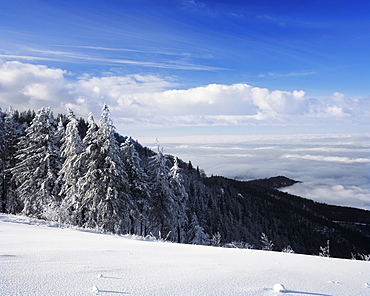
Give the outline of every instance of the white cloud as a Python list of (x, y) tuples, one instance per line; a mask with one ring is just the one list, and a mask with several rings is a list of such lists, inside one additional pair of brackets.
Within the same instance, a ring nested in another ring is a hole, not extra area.
[(324, 115), (336, 117), (341, 117), (346, 116), (346, 115), (343, 110), (343, 108), (339, 106), (334, 105), (332, 106), (327, 106), (325, 110), (324, 109), (324, 114), (320, 114), (323, 115)]
[(344, 94), (338, 92), (334, 92), (332, 96), (329, 97), (329, 99), (336, 103), (343, 104), (346, 100), (346, 98)]
[(233, 126), (261, 124), (266, 125), (310, 125), (317, 126), (342, 122), (360, 124), (365, 125), (369, 123), (370, 113), (370, 104), (368, 99), (351, 99), (340, 93), (336, 93), (325, 99), (317, 99), (307, 98), (304, 91), (284, 91), (255, 87), (242, 83), (229, 85), (215, 84), (186, 89), (175, 89), (179, 86), (172, 77), (163, 78), (155, 75), (110, 75), (98, 77), (85, 74), (75, 79), (65, 70), (27, 63), (9, 62), (0, 62), (0, 100), (3, 108), (11, 105), (19, 110), (30, 109), (37, 109), (44, 106), (51, 106), (55, 112), (65, 112), (66, 107), (72, 108), (78, 115), (85, 116), (91, 111), (98, 117), (104, 101), (110, 106), (117, 127), (131, 127), (135, 128), (179, 126)]
[(283, 158), (294, 158), (298, 159), (298, 158), (302, 159), (319, 161), (332, 162), (353, 163), (370, 163), (370, 158), (353, 158), (337, 156), (331, 156), (313, 155), (305, 154), (303, 155), (287, 154), (280, 157)]
[(349, 206), (361, 208), (370, 209), (369, 188), (350, 185), (344, 185), (338, 184), (330, 185), (320, 184), (316, 182), (310, 182), (306, 183), (302, 183), (296, 184), (283, 190), (289, 193), (296, 195), (303, 196), (307, 198), (330, 204), (335, 204), (345, 206)]
[(86, 75), (79, 78), (75, 86), (80, 96), (82, 96), (91, 101), (100, 102), (104, 101), (109, 105), (111, 110), (121, 114), (120, 116), (133, 118), (142, 115), (143, 111), (149, 111), (152, 106), (151, 105), (150, 101), (144, 101), (137, 98), (143, 93), (155, 93), (164, 89), (175, 86), (175, 83), (165, 80), (153, 75), (135, 75), (119, 76), (97, 77), (91, 77)]
[(267, 122), (276, 121), (280, 122), (285, 115), (296, 114), (303, 114), (307, 103), (304, 97), (304, 91), (285, 92), (283, 91), (270, 91), (266, 89), (254, 87), (246, 84), (236, 84), (230, 85), (210, 84), (210, 85), (182, 90), (173, 89), (154, 93), (149, 92), (133, 94), (129, 96), (124, 96), (120, 98), (121, 104), (125, 101), (135, 101), (138, 106), (150, 109), (150, 115), (155, 119), (161, 122), (167, 122), (166, 118), (170, 120), (173, 125), (242, 125), (265, 121)]
[(10, 105), (21, 110), (32, 108), (39, 108), (46, 105), (59, 109), (63, 103), (61, 102), (71, 100), (71, 95), (69, 94), (70, 86), (65, 79), (66, 71), (59, 69), (52, 69), (45, 66), (28, 64), (17, 62), (8, 62), (0, 63), (0, 101), (5, 105)]
[(278, 114), (282, 115), (289, 114), (301, 114), (307, 111), (305, 95), (304, 91), (297, 91), (289, 92), (276, 90), (274, 91), (270, 91), (266, 89), (258, 88), (252, 88), (252, 100), (255, 105), (259, 107), (260, 111), (267, 114)]
[(84, 75), (73, 81), (69, 81), (67, 71), (42, 65), (36, 65), (14, 61), (0, 62), (0, 100), (3, 108), (10, 105), (19, 110), (34, 109), (38, 109), (45, 106), (50, 106), (56, 112), (66, 112), (66, 107), (71, 108), (79, 115), (86, 116), (90, 111), (99, 116), (103, 102), (107, 102), (111, 107), (111, 109), (119, 112), (127, 112), (128, 116), (137, 116), (131, 109), (135, 109), (135, 102), (134, 98), (129, 104), (124, 104), (130, 101), (131, 94), (139, 94), (142, 92), (157, 92), (176, 85), (169, 79), (162, 79), (153, 75), (135, 75), (100, 77), (92, 77), (88, 75)]

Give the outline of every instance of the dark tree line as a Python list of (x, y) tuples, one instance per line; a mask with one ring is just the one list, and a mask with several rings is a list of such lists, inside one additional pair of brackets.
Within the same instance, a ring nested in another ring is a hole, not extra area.
[[(276, 250), (294, 250), (300, 253), (314, 254), (330, 239), (332, 256), (349, 257), (351, 253), (369, 254), (370, 238), (370, 211), (325, 205), (280, 192), (271, 187), (277, 187), (276, 182), (294, 182), (283, 177), (255, 182), (242, 182), (221, 177), (207, 177), (203, 171), (170, 155), (166, 155), (158, 145), (156, 152), (142, 146), (130, 137), (118, 135), (110, 117), (108, 106), (104, 105), (98, 124), (91, 114), (88, 119), (77, 119), (72, 111), (54, 117), (50, 108), (41, 108), (38, 112), (30, 111), (20, 113), (10, 108), (0, 114), (0, 185), (1, 211), (6, 213), (21, 214), (52, 221), (121, 234), (151, 235), (181, 243), (206, 244), (266, 248), (267, 241)], [(264, 239), (261, 243), (261, 233)]]

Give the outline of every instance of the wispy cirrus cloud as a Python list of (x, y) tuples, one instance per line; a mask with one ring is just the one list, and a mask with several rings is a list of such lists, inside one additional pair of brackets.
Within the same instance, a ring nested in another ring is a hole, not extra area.
[(198, 0), (183, 0), (182, 3), (183, 7), (192, 10), (197, 10), (195, 11), (202, 10), (200, 11), (205, 12), (205, 8), (207, 11), (209, 8), (205, 3)]
[(279, 18), (275, 17), (265, 14), (263, 15), (258, 15), (257, 14), (256, 19), (260, 21), (267, 22), (279, 25), (280, 26), (286, 26), (287, 20), (286, 18)]
[(312, 75), (316, 74), (316, 72), (314, 71), (301, 71), (303, 72), (298, 72), (282, 73), (270, 72), (266, 74), (259, 74), (258, 77), (263, 78), (270, 77), (274, 78), (287, 77), (296, 77)]
[(36, 61), (63, 61), (63, 59), (59, 58), (44, 57), (40, 56), (24, 55), (5, 54), (0, 54), (0, 58), (4, 59), (5, 60), (17, 60)]
[[(206, 71), (229, 70), (221, 67), (200, 64), (190, 62), (186, 57), (191, 55), (187, 53), (179, 53), (167, 51), (157, 51), (117, 48), (86, 46), (57, 46), (60, 47), (81, 49), (81, 51), (65, 50), (65, 51), (49, 49), (41, 49), (21, 46), (19, 49), (20, 54), (10, 54), (0, 48), (0, 58), (4, 60), (47, 61), (52, 61), (72, 63), (78, 63), (82, 64), (91, 63), (114, 66), (120, 66), (124, 65), (129, 66), (135, 66), (147, 68), (178, 70), (201, 71)], [(142, 53), (140, 59), (134, 58), (129, 54), (127, 56), (120, 54), (116, 54), (117, 52), (121, 53)], [(165, 58), (161, 58), (160, 55), (172, 56), (172, 59)], [(116, 53), (111, 55), (105, 53), (108, 52)]]
[(93, 46), (85, 46), (59, 45), (55, 45), (53, 46), (59, 47), (70, 48), (89, 49), (98, 51), (102, 51), (123, 52), (128, 52), (141, 53), (153, 55), (154, 54), (158, 54), (172, 56), (188, 56), (191, 54), (186, 52), (181, 52), (167, 51), (155, 49), (145, 50), (134, 49), (128, 48), (115, 48), (111, 47)]

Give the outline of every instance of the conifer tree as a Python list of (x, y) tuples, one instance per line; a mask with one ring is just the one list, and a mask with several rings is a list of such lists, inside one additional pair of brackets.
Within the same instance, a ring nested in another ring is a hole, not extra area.
[(4, 180), (4, 200), (5, 204), (3, 204), (4, 208), (4, 212), (10, 213), (14, 214), (20, 211), (19, 204), (20, 204), (16, 196), (16, 187), (14, 182), (11, 182), (12, 178), (11, 170), (15, 165), (16, 162), (15, 155), (18, 148), (18, 144), (19, 138), (23, 135), (26, 123), (21, 126), (17, 123), (15, 119), (19, 117), (19, 113), (9, 106), (5, 112), (4, 116), (5, 144), (5, 152), (3, 156), (4, 165), (5, 169)]
[(141, 160), (137, 151), (135, 147), (135, 143), (131, 137), (128, 137), (125, 142), (121, 145), (122, 155), (124, 161), (132, 198), (132, 200), (136, 205), (138, 212), (132, 213), (130, 215), (132, 227), (130, 232), (145, 236), (147, 235), (146, 229), (148, 220), (149, 200), (150, 195), (149, 190), (148, 181), (148, 177), (143, 168), (141, 164)]
[(62, 143), (63, 138), (64, 140), (66, 130), (65, 129), (63, 123), (63, 119), (61, 115), (58, 120), (58, 123), (56, 133), (56, 138), (58, 147), (61, 147)]
[(169, 183), (169, 169), (166, 164), (166, 158), (163, 154), (163, 150), (158, 145), (156, 154), (150, 158), (148, 166), (148, 173), (150, 180), (150, 190), (151, 194), (150, 201), (149, 219), (152, 224), (151, 229), (152, 232), (162, 234), (166, 237), (173, 239), (176, 226), (175, 215), (173, 211), (175, 207), (173, 196)]
[(270, 240), (269, 239), (265, 233), (262, 233), (260, 237), (260, 239), (262, 246), (262, 250), (268, 251), (272, 251), (274, 247), (274, 245), (272, 241)]
[(183, 231), (185, 227), (187, 222), (186, 211), (186, 207), (188, 195), (183, 184), (183, 179), (180, 170), (177, 157), (174, 157), (174, 163), (170, 171), (170, 187), (172, 191), (173, 195), (174, 203), (173, 213), (175, 214), (176, 228), (177, 242), (180, 243), (184, 241), (185, 237)]
[(119, 145), (115, 137), (115, 128), (109, 116), (109, 108), (104, 104), (100, 121), (100, 126), (94, 133), (95, 125), (90, 115), (90, 125), (84, 140), (86, 148), (82, 155), (82, 160), (86, 166), (86, 172), (78, 183), (79, 191), (81, 198), (82, 215), (83, 225), (87, 227), (92, 227), (107, 231), (118, 233), (127, 233), (130, 229), (130, 225), (129, 214), (132, 209), (132, 205), (130, 201), (129, 190), (125, 168), (123, 161), (120, 157)]
[(19, 145), (20, 148), (16, 157), (18, 161), (15, 167), (11, 170), (13, 174), (13, 180), (17, 186), (16, 192), (23, 205), (22, 213), (26, 215), (41, 218), (51, 214), (58, 207), (59, 203), (55, 186), (57, 177), (61, 166), (60, 161), (60, 151), (56, 144), (55, 129), (55, 123), (52, 118), (50, 108), (41, 108), (31, 123), (31, 124), (26, 130), (26, 135), (21, 138)]
[(4, 115), (0, 108), (0, 212), (5, 212), (6, 205), (5, 194), (5, 160), (6, 138), (6, 134), (5, 130), (4, 119), (3, 120)]
[[(57, 125), (55, 133), (55, 144), (59, 149), (60, 153), (59, 154), (59, 158), (60, 168), (61, 168), (64, 162), (65, 158), (64, 154), (63, 156), (60, 150), (62, 145), (62, 140), (64, 139), (65, 135), (65, 128), (64, 128), (62, 116), (60, 116), (57, 122)], [(63, 184), (59, 178), (60, 172), (59, 170), (57, 179), (55, 182), (54, 192), (55, 191), (57, 195), (59, 200), (63, 200), (63, 196), (60, 195), (61, 187)], [(57, 213), (57, 215), (56, 220), (60, 220), (60, 214)], [(58, 207), (58, 210), (60, 210), (60, 207)]]
[(61, 154), (64, 160), (62, 167), (59, 174), (58, 181), (61, 185), (59, 194), (63, 199), (60, 209), (60, 217), (63, 222), (72, 224), (82, 226), (80, 197), (77, 185), (78, 181), (82, 176), (84, 172), (84, 166), (81, 160), (81, 154), (84, 148), (78, 129), (78, 122), (72, 110), (69, 110), (67, 117), (69, 121), (62, 139)]
[(213, 234), (212, 238), (211, 243), (213, 246), (220, 247), (221, 245), (221, 236), (220, 232), (216, 232), (218, 233)]
[(330, 257), (330, 240), (327, 240), (327, 243), (325, 247), (320, 246), (319, 251), (319, 256), (322, 257)]
[(199, 225), (198, 219), (195, 213), (194, 213), (192, 217), (188, 232), (187, 233), (187, 242), (191, 244), (208, 245), (209, 245), (210, 241), (209, 235), (204, 232), (204, 228)]

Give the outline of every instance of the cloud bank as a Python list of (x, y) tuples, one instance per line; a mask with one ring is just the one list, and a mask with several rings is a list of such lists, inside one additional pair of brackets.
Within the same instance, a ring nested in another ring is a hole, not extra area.
[(229, 85), (215, 84), (186, 89), (179, 89), (179, 85), (174, 77), (162, 77), (150, 74), (136, 74), (121, 76), (110, 73), (100, 77), (84, 74), (76, 78), (73, 74), (62, 69), (14, 61), (0, 62), (0, 101), (4, 109), (9, 105), (20, 110), (27, 109), (37, 109), (44, 106), (51, 106), (55, 112), (65, 113), (66, 108), (72, 108), (77, 114), (86, 116), (90, 111), (99, 116), (101, 107), (104, 102), (109, 104), (117, 126), (134, 127), (201, 126), (216, 126), (265, 125), (313, 125), (334, 124), (338, 122), (363, 125), (369, 124), (370, 104), (368, 99), (351, 99), (340, 93), (336, 93), (324, 99), (308, 98), (302, 90), (287, 91), (275, 90), (270, 90), (241, 83)]
[[(198, 166), (209, 175), (218, 175), (245, 180), (263, 178), (283, 175), (302, 182), (282, 190), (296, 195), (331, 204), (356, 207), (370, 210), (370, 134), (366, 135), (311, 134), (309, 135), (257, 135), (201, 136), (166, 138), (159, 138), (165, 152), (171, 154), (176, 155), (185, 161), (191, 161), (194, 166)], [(145, 138), (140, 141), (154, 148), (153, 138)]]

